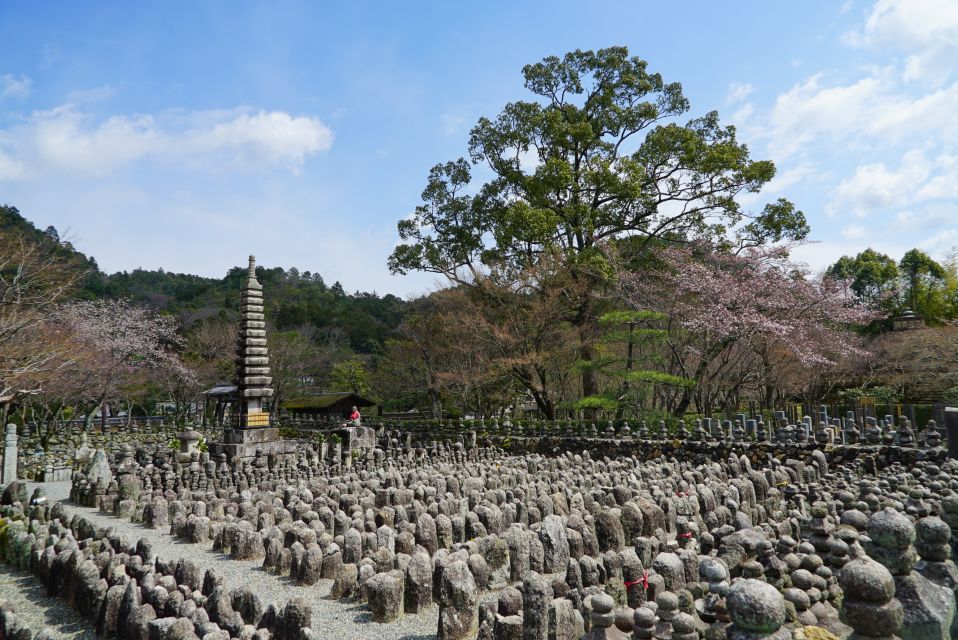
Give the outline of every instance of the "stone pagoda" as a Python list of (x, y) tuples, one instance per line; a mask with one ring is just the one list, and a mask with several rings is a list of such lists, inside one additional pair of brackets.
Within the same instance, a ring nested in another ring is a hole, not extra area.
[(236, 368), (236, 392), (230, 427), (225, 429), (223, 443), (213, 443), (210, 449), (213, 454), (225, 453), (229, 459), (254, 456), (258, 450), (264, 453), (287, 453), (295, 451), (294, 444), (280, 439), (277, 428), (272, 426), (270, 412), (267, 404), (273, 395), (271, 383), (263, 304), (262, 286), (257, 280), (255, 273), (255, 257), (250, 255), (247, 278), (242, 290), (240, 306), (241, 317)]
[(241, 314), (240, 331), (237, 348), (236, 378), (237, 394), (237, 403), (232, 420), (234, 429), (261, 428), (270, 428), (270, 414), (266, 409), (265, 404), (273, 395), (273, 390), (270, 386), (271, 382), (264, 316), (262, 285), (257, 281), (255, 273), (255, 257), (250, 255), (247, 278), (242, 291), (240, 307)]

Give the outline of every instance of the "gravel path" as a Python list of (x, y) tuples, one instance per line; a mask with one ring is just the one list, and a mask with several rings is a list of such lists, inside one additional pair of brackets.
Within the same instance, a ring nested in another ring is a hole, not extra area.
[(68, 640), (95, 640), (96, 636), (90, 623), (56, 597), (47, 597), (45, 589), (31, 573), (18, 570), (3, 564), (0, 568), (0, 596), (13, 604), (15, 613), (20, 620), (35, 631), (46, 629), (51, 633), (53, 638)]
[[(265, 606), (272, 602), (281, 608), (293, 595), (301, 595), (312, 604), (312, 628), (320, 637), (338, 640), (431, 640), (435, 638), (438, 625), (438, 607), (435, 605), (425, 612), (414, 615), (405, 615), (395, 622), (384, 624), (372, 622), (369, 610), (365, 605), (326, 599), (332, 585), (332, 580), (322, 580), (314, 586), (300, 586), (287, 577), (281, 577), (268, 573), (261, 568), (261, 561), (247, 561), (233, 560), (227, 555), (212, 551), (212, 544), (194, 544), (181, 542), (171, 537), (167, 531), (147, 528), (129, 521), (102, 514), (96, 509), (77, 506), (69, 502), (70, 482), (43, 484), (49, 501), (61, 501), (70, 513), (77, 512), (101, 527), (113, 527), (118, 535), (125, 537), (132, 543), (143, 537), (150, 541), (157, 556), (170, 559), (186, 558), (195, 562), (203, 571), (213, 567), (223, 578), (224, 586), (230, 589), (247, 585), (255, 591)], [(32, 492), (35, 485), (31, 483), (28, 489)]]

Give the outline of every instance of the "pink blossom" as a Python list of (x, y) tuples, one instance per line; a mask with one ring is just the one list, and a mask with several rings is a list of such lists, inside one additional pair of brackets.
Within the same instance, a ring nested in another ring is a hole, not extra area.
[(770, 340), (793, 354), (804, 366), (831, 365), (840, 357), (865, 354), (849, 327), (865, 325), (876, 315), (862, 306), (839, 281), (825, 277), (813, 277), (804, 266), (788, 259), (788, 246), (748, 248), (738, 254), (715, 250), (703, 245), (665, 248), (657, 254), (664, 267), (653, 273), (626, 273), (621, 282), (624, 296), (639, 308), (650, 308), (666, 313), (683, 328), (699, 336), (703, 344), (732, 343), (754, 339)]

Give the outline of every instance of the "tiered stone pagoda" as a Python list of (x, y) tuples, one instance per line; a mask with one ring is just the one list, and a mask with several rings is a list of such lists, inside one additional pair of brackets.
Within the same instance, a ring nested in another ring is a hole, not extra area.
[(250, 255), (247, 278), (243, 287), (240, 306), (241, 318), (236, 367), (236, 392), (230, 427), (224, 430), (224, 442), (211, 444), (211, 454), (225, 453), (229, 459), (254, 456), (257, 450), (267, 453), (286, 453), (295, 451), (295, 444), (279, 439), (278, 428), (272, 426), (268, 404), (273, 395), (270, 372), (263, 303), (262, 285), (258, 282), (255, 273), (255, 257)]
[(238, 429), (270, 427), (270, 413), (266, 409), (266, 404), (273, 395), (273, 390), (270, 386), (271, 381), (265, 326), (262, 290), (262, 285), (257, 281), (255, 273), (255, 257), (250, 255), (247, 279), (242, 290), (240, 307), (241, 311), (240, 333), (237, 348), (236, 379), (238, 402), (233, 418), (233, 426)]

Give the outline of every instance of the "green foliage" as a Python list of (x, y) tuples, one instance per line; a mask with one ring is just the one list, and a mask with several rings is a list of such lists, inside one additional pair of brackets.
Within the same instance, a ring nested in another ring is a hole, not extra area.
[(205, 438), (200, 438), (197, 445), (198, 451), (201, 453), (208, 453), (209, 450), (207, 442)]
[(620, 309), (606, 312), (599, 317), (599, 322), (601, 326), (620, 325), (635, 322), (657, 320), (662, 320), (666, 318), (665, 314), (649, 310), (624, 310)]
[[(744, 190), (756, 192), (775, 175), (771, 161), (752, 161), (732, 126), (722, 126), (715, 111), (681, 124), (673, 120), (690, 110), (680, 83), (666, 83), (659, 74), (649, 72), (645, 61), (630, 55), (624, 46), (591, 51), (576, 50), (561, 57), (551, 56), (523, 68), (524, 84), (536, 100), (508, 103), (495, 119), (482, 117), (470, 133), (468, 160), (462, 158), (433, 167), (415, 215), (398, 223), (402, 242), (389, 259), (389, 269), (400, 274), (415, 270), (443, 273), (457, 280), (460, 267), (506, 263), (517, 269), (533, 266), (541, 255), (554, 248), (567, 253), (571, 263), (600, 281), (611, 275), (611, 268), (597, 249), (602, 242), (627, 234), (650, 238), (674, 234), (722, 237), (746, 216), (734, 196)], [(803, 214), (787, 201), (777, 200), (743, 226), (737, 240), (745, 245), (805, 237), (809, 230)], [(474, 193), (470, 187), (473, 166), (485, 164), (495, 176)], [(662, 213), (659, 205), (675, 199), (688, 203), (681, 215)]]
[(17, 208), (9, 205), (0, 205), (0, 234), (21, 238), (39, 249), (43, 255), (55, 258), (63, 272), (65, 282), (72, 274), (79, 277), (78, 285), (71, 290), (71, 297), (75, 299), (93, 299), (102, 295), (103, 275), (99, 272), (95, 260), (76, 250), (67, 238), (62, 238), (54, 227), (49, 226), (44, 232), (37, 228), (29, 221), (22, 216)]
[(330, 376), (329, 385), (331, 391), (352, 392), (362, 396), (368, 396), (372, 390), (363, 361), (357, 357), (336, 363), (333, 367)]
[(899, 274), (897, 264), (888, 256), (868, 248), (854, 257), (843, 256), (829, 268), (828, 275), (840, 279), (849, 281), (852, 292), (863, 302), (872, 308), (889, 310), (895, 303), (893, 296), (897, 289)]
[(643, 382), (650, 384), (656, 384), (679, 387), (686, 387), (691, 388), (695, 386), (695, 381), (681, 377), (657, 371), (629, 371), (618, 374), (623, 378), (633, 383)]
[(575, 406), (580, 409), (593, 409), (607, 411), (614, 411), (619, 407), (620, 403), (619, 397), (615, 395), (595, 395), (582, 398)]
[(786, 240), (803, 240), (809, 235), (810, 228), (806, 221), (803, 213), (795, 208), (794, 204), (780, 197), (776, 202), (767, 204), (762, 213), (751, 222), (744, 226), (742, 237), (746, 244), (752, 244), (759, 245), (767, 242), (776, 243)]
[(604, 330), (599, 343), (608, 347), (590, 361), (579, 361), (575, 366), (581, 370), (589, 368), (609, 379), (609, 387), (602, 393), (585, 396), (574, 405), (576, 409), (596, 411), (615, 412), (617, 417), (621, 417), (627, 411), (633, 416), (637, 414), (650, 389), (656, 385), (686, 387), (694, 386), (694, 381), (656, 370), (634, 369), (633, 365), (638, 355), (635, 349), (660, 342), (668, 332), (652, 325), (665, 319), (663, 314), (646, 310), (625, 310), (619, 309), (606, 312), (599, 317), (599, 326)]
[[(73, 297), (82, 299), (127, 298), (189, 319), (221, 316), (234, 318), (239, 305), (239, 294), (247, 271), (246, 267), (232, 267), (223, 279), (168, 272), (162, 269), (154, 271), (140, 269), (108, 275), (100, 272), (94, 260), (77, 251), (51, 227), (45, 232), (38, 229), (13, 207), (0, 205), (0, 231), (14, 231), (28, 239), (48, 246), (67, 260), (69, 267), (85, 274)], [(403, 318), (405, 303), (398, 296), (361, 292), (346, 294), (341, 285), (328, 288), (320, 275), (291, 269), (257, 267), (257, 276), (265, 289), (264, 303), (267, 318), (281, 331), (309, 326), (321, 333), (342, 333), (353, 351), (366, 354), (381, 354), (386, 339), (391, 336)]]
[(905, 300), (912, 310), (920, 314), (930, 316), (934, 314), (934, 308), (933, 299), (946, 277), (945, 269), (924, 252), (918, 249), (912, 249), (905, 253), (900, 262), (899, 267), (906, 289)]
[(849, 282), (850, 289), (856, 297), (871, 308), (883, 311), (890, 316), (897, 315), (908, 309), (923, 317), (930, 325), (940, 324), (958, 317), (958, 266), (953, 256), (941, 264), (919, 249), (909, 249), (898, 263), (888, 256), (869, 248), (853, 257), (843, 256), (828, 269), (828, 275)]

